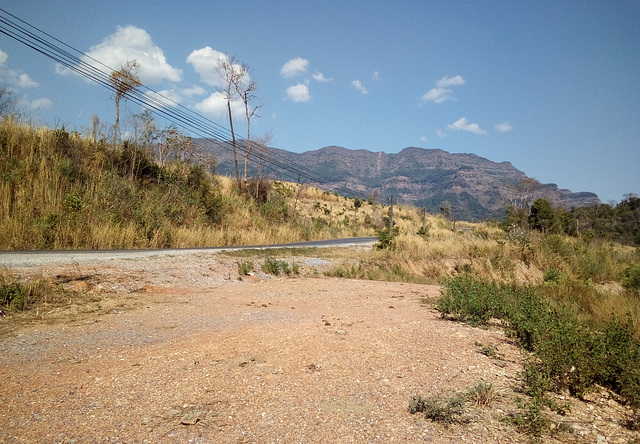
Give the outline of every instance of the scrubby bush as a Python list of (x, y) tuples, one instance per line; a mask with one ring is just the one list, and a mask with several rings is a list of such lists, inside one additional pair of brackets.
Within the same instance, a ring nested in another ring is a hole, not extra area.
[(253, 261), (249, 260), (245, 260), (237, 262), (239, 276), (246, 276), (250, 274), (254, 269), (254, 265)]
[(622, 274), (621, 278), (621, 282), (623, 286), (627, 288), (636, 292), (640, 293), (640, 264), (635, 263), (630, 265), (626, 268)]
[(571, 394), (582, 396), (590, 391), (596, 383), (615, 391), (636, 410), (640, 407), (640, 341), (634, 337), (635, 329), (630, 315), (624, 322), (614, 314), (609, 322), (602, 326), (580, 319), (574, 310), (558, 301), (551, 302), (538, 287), (498, 284), (477, 279), (467, 275), (460, 275), (445, 281), (443, 295), (437, 307), (442, 316), (484, 326), (491, 317), (501, 318), (512, 335), (517, 338), (524, 349), (531, 353), (532, 358), (525, 361), (524, 379), (530, 395), (535, 398), (544, 399), (544, 392), (568, 390)]
[(288, 262), (270, 257), (265, 259), (261, 269), (266, 273), (278, 276), (282, 274), (290, 275), (291, 274), (300, 274), (300, 269), (299, 265), (294, 261), (291, 267)]
[(552, 268), (545, 271), (543, 277), (543, 281), (548, 284), (559, 284), (566, 281), (566, 276), (560, 269)]

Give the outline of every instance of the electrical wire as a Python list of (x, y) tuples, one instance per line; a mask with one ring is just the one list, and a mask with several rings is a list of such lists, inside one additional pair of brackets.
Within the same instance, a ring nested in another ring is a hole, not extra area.
[[(113, 91), (114, 85), (110, 77), (114, 69), (4, 10), (0, 9), (0, 33), (5, 35), (25, 45), (85, 78)], [(148, 109), (153, 113), (204, 139), (230, 151), (234, 151), (233, 139), (235, 135), (235, 151), (246, 155), (248, 143), (253, 143), (211, 120), (179, 104), (160, 93), (144, 85), (141, 85), (126, 92), (123, 97)], [(270, 151), (268, 156), (264, 156), (261, 160), (266, 168), (280, 173), (295, 180), (305, 179), (320, 186), (324, 181), (320, 174), (300, 165), (296, 165), (288, 158), (274, 151)], [(349, 189), (349, 194), (359, 194)], [(250, 157), (249, 161), (256, 162)]]

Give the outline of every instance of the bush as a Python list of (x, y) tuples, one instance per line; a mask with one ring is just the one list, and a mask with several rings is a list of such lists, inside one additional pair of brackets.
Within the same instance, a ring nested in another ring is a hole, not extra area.
[(572, 395), (583, 396), (597, 384), (613, 390), (635, 409), (640, 409), (640, 341), (633, 336), (634, 328), (631, 316), (624, 323), (614, 314), (610, 322), (600, 329), (580, 319), (569, 307), (559, 302), (551, 303), (543, 296), (542, 287), (499, 285), (476, 279), (468, 275), (460, 275), (445, 281), (444, 292), (437, 307), (443, 317), (448, 317), (475, 325), (486, 325), (491, 317), (499, 318), (506, 322), (507, 329), (532, 356), (524, 363), (524, 378), (528, 393), (535, 401), (531, 408), (538, 409), (537, 403), (545, 401), (544, 392), (568, 390)]
[(553, 268), (545, 271), (543, 277), (543, 282), (550, 284), (560, 284), (566, 281), (566, 275), (561, 271), (557, 269)]
[(437, 308), (443, 317), (450, 317), (456, 320), (466, 322), (474, 326), (483, 325), (487, 325), (490, 319), (495, 316), (497, 307), (495, 296), (498, 291), (498, 286), (473, 278), (468, 273), (458, 275), (446, 281), (443, 293), (439, 301)]
[(238, 269), (238, 274), (241, 276), (246, 276), (250, 274), (254, 269), (254, 265), (253, 261), (249, 260), (243, 260), (245, 261), (240, 261), (237, 263)]
[(27, 310), (31, 305), (39, 299), (45, 298), (51, 295), (52, 291), (50, 287), (42, 280), (30, 282), (20, 282), (6, 269), (0, 271), (0, 305), (14, 310), (23, 311)]
[(640, 264), (630, 264), (624, 271), (621, 277), (621, 282), (623, 286), (627, 288), (635, 291), (640, 293)]
[(283, 274), (289, 275), (293, 273), (294, 274), (299, 274), (299, 265), (294, 262), (290, 268), (289, 264), (283, 260), (279, 260), (269, 257), (265, 259), (262, 269), (265, 273), (271, 274), (277, 276)]
[(422, 413), (426, 419), (437, 422), (444, 423), (445, 426), (454, 423), (463, 423), (468, 421), (462, 418), (463, 410), (464, 397), (460, 396), (456, 396), (446, 399), (439, 399), (435, 398), (429, 399), (418, 396), (414, 396), (411, 401), (409, 407), (409, 412), (412, 414)]
[(275, 194), (270, 196), (267, 201), (259, 206), (261, 212), (267, 221), (274, 223), (284, 222), (288, 217), (290, 213), (290, 208), (286, 198), (279, 194)]
[(380, 249), (387, 249), (391, 247), (392, 243), (392, 238), (388, 229), (382, 229), (384, 230), (379, 230), (375, 233), (377, 233), (378, 242), (379, 243), (375, 244), (375, 248)]

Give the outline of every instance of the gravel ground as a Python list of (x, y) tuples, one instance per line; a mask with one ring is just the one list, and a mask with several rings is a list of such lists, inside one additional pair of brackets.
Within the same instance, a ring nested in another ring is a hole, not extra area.
[[(514, 413), (520, 373), (520, 351), (499, 330), (484, 330), (442, 320), (424, 299), (437, 299), (440, 289), (436, 286), (349, 280), (317, 277), (328, 264), (324, 259), (300, 258), (302, 277), (280, 279), (260, 272), (238, 281), (236, 259), (202, 251), (185, 254), (158, 254), (135, 258), (116, 258), (13, 269), (18, 275), (67, 276), (65, 285), (86, 292), (92, 299), (34, 317), (9, 316), (0, 320), (0, 441), (22, 443), (42, 442), (111, 443), (369, 443), (414, 442), (454, 443), (469, 442), (523, 443), (531, 440), (500, 419)], [(627, 412), (603, 392), (587, 402), (574, 401), (570, 416), (559, 418), (572, 430), (544, 442), (625, 443), (637, 437), (617, 424)], [(445, 397), (468, 391), (482, 382), (492, 384), (491, 401), (485, 406), (466, 405), (465, 422), (445, 426), (408, 413), (412, 396)], [(480, 347), (495, 347), (492, 356), (479, 353)]]

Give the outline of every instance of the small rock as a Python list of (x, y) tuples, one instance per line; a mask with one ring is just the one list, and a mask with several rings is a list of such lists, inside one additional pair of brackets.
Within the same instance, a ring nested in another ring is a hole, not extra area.
[(200, 416), (200, 412), (191, 412), (184, 415), (180, 422), (184, 425), (194, 425), (201, 419)]

